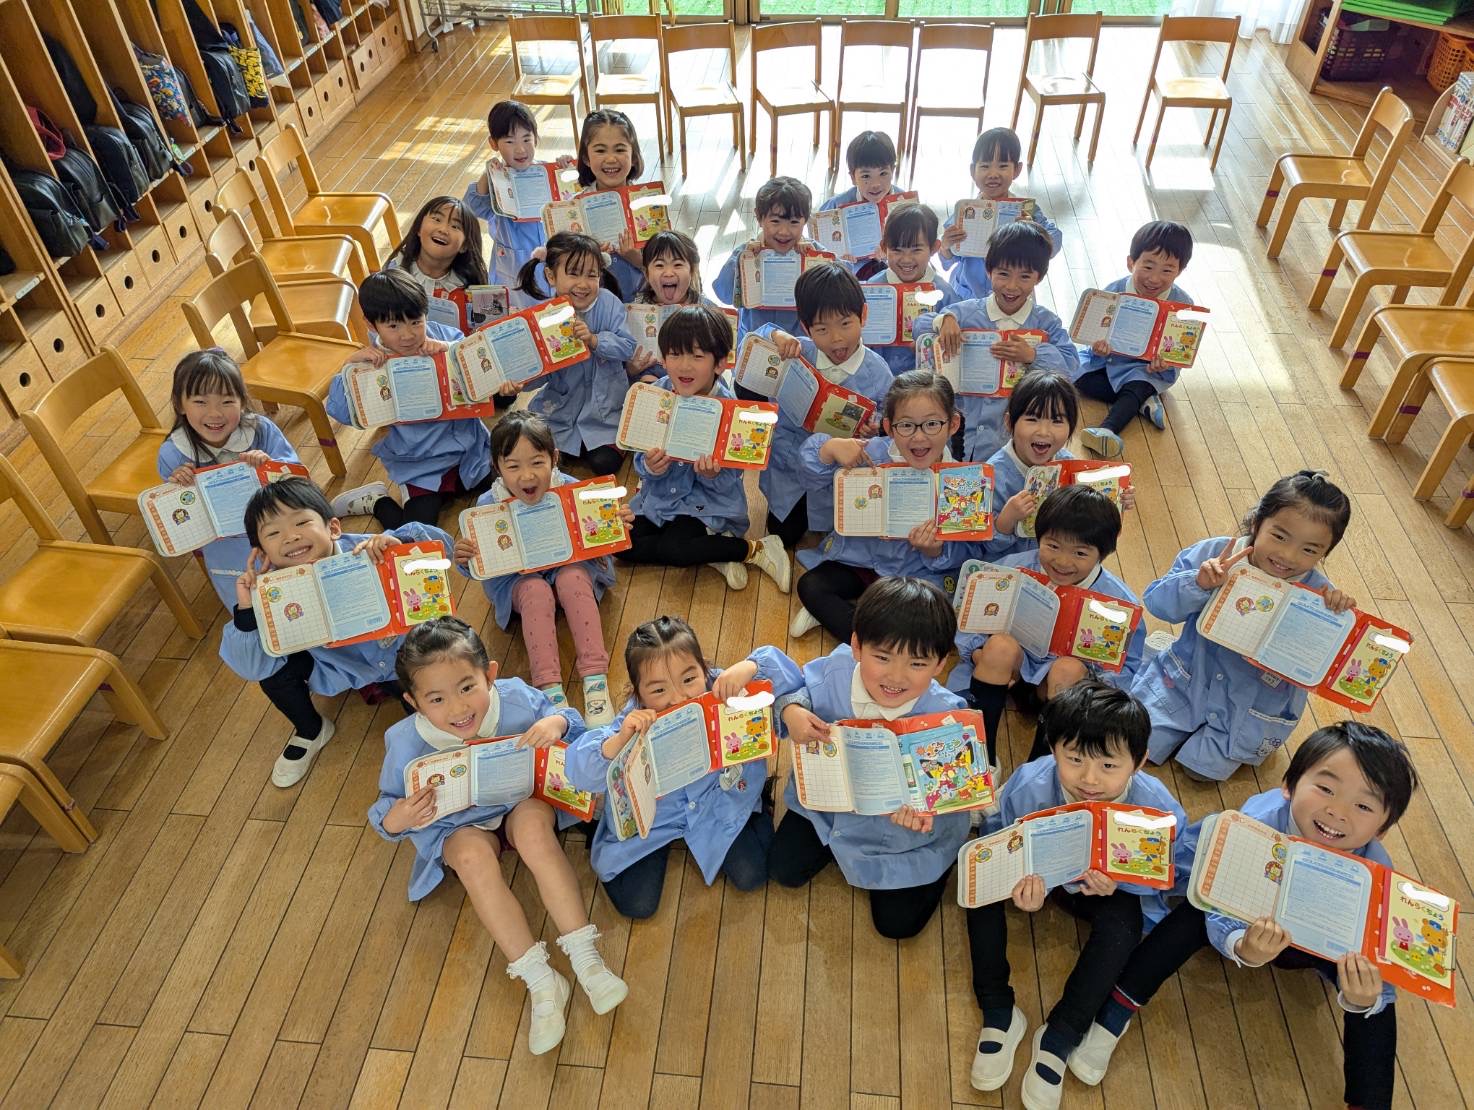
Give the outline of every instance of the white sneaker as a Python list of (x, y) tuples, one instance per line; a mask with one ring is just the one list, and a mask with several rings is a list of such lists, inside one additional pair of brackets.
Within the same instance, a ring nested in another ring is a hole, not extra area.
[[(281, 755), (275, 762), (271, 778), (273, 785), (284, 788), (294, 785), (307, 775), (318, 751), (332, 739), (335, 731), (334, 723), (324, 716), (319, 734), (314, 740), (307, 740), (295, 734), (290, 738)], [(305, 754), (297, 758), (287, 758), (286, 750), (294, 747), (303, 749)]]
[(1026, 1019), (1021, 1010), (1015, 1006), (1012, 1012), (1009, 1028), (1001, 1033), (998, 1029), (983, 1026), (979, 1035), (979, 1043), (1002, 1044), (999, 1051), (985, 1053), (977, 1050), (970, 1072), (970, 1083), (976, 1090), (991, 1091), (1001, 1088), (1009, 1079), (1017, 1049), (1026, 1031), (1027, 1025)]
[(771, 578), (775, 583), (780, 593), (788, 594), (791, 588), (792, 568), (790, 558), (779, 537), (768, 534), (758, 542), (757, 548), (752, 558), (751, 564)]
[[(1043, 1052), (1040, 1046), (1046, 1028), (1042, 1025), (1034, 1035), (1033, 1050), (1021, 1087), (1021, 1100), (1025, 1110), (1058, 1110), (1062, 1097), (1063, 1081), (1066, 1068), (1065, 1062), (1052, 1053)], [(1060, 1082), (1052, 1083), (1038, 1074), (1035, 1066), (1041, 1063), (1060, 1076)]]
[(569, 958), (580, 986), (589, 1000), (593, 1012), (600, 1015), (613, 1011), (629, 994), (628, 985), (605, 964), (595, 945), (599, 935), (595, 926), (591, 924), (557, 938), (556, 944)]
[(371, 515), (375, 503), (381, 498), (388, 496), (388, 488), (384, 482), (373, 482), (341, 493), (332, 499), (331, 506), (334, 515), (339, 518)]
[(748, 574), (745, 564), (738, 562), (727, 562), (707, 564), (724, 578), (729, 588), (735, 591), (740, 591), (745, 589), (748, 583)]
[(601, 727), (611, 724), (616, 716), (608, 692), (608, 681), (606, 675), (592, 675), (583, 677), (583, 701), (584, 707), (583, 718), (588, 727)]
[(531, 1018), (529, 1030), (529, 1050), (534, 1056), (543, 1054), (560, 1044), (566, 1029), (565, 1009), (571, 996), (571, 988), (566, 978), (554, 970), (548, 969), (549, 978), (537, 987), (529, 989), (531, 1004)]
[(1067, 1062), (1069, 1070), (1083, 1083), (1093, 1086), (1098, 1085), (1104, 1077), (1120, 1037), (1112, 1034), (1103, 1025), (1093, 1021), (1082, 1041), (1072, 1052)]
[(1104, 426), (1084, 429), (1080, 434), (1081, 442), (1084, 447), (1099, 457), (1109, 459), (1120, 457), (1124, 449), (1122, 439), (1114, 432)]
[(794, 616), (789, 627), (789, 636), (794, 639), (799, 638), (820, 627), (820, 622), (805, 608), (801, 606)]

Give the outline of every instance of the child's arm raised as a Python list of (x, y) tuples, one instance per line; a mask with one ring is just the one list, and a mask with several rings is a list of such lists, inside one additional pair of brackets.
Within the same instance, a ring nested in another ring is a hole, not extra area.
[(711, 291), (726, 305), (733, 305), (741, 255), (746, 246), (739, 246), (733, 250), (726, 261), (711, 282)]
[(1202, 541), (1178, 553), (1168, 572), (1150, 584), (1143, 593), (1142, 600), (1146, 609), (1159, 618), (1174, 623), (1182, 623), (1195, 617), (1207, 602), (1212, 591), (1218, 587), (1232, 564), (1247, 556), (1248, 549), (1230, 556), (1235, 539), (1214, 538)]
[(328, 415), (339, 424), (349, 427), (354, 426), (345, 383), (341, 374), (335, 374), (330, 381), (329, 391), (323, 407)]

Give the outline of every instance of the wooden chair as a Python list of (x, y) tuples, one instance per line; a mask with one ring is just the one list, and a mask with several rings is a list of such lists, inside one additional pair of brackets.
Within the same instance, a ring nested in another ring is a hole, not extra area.
[[(1412, 137), (1413, 111), (1385, 85), (1379, 92), (1351, 149), (1344, 155), (1287, 152), (1277, 160), (1255, 223), (1260, 228), (1268, 223), (1277, 198), (1284, 195), (1283, 209), (1270, 237), (1267, 258), (1278, 258), (1300, 202), (1312, 196), (1334, 201), (1328, 226), (1338, 231), (1348, 201), (1359, 200), (1362, 205), (1356, 229), (1369, 229), (1406, 142)], [(1380, 164), (1373, 171), (1368, 154), (1373, 139), (1379, 132), (1385, 136), (1386, 147)]]
[[(600, 107), (639, 104), (649, 104), (655, 112), (657, 131), (657, 150), (666, 151), (666, 123), (667, 115), (662, 25), (658, 15), (596, 15), (590, 17), (590, 42), (592, 54), (595, 100)], [(600, 69), (599, 47), (617, 41), (648, 43), (652, 45), (655, 64), (653, 73), (648, 69), (635, 73), (607, 72)]]
[[(841, 22), (838, 82), (835, 100), (837, 118), (836, 139), (847, 111), (898, 114), (897, 157), (904, 158), (909, 120), (909, 104), (915, 29), (913, 21), (890, 19), (851, 19)], [(847, 81), (846, 57), (852, 49), (873, 48), (878, 48), (877, 64), (872, 68), (849, 69)], [(899, 64), (895, 61), (897, 51), (904, 58)]]
[(283, 238), (275, 236), (266, 205), (246, 172), (242, 170), (233, 174), (217, 192), (213, 209), (217, 220), (222, 221), (232, 213), (237, 214), (251, 236), (247, 213), (253, 218), (260, 237), (252, 235), (250, 240), (279, 283), (286, 284), (294, 282), (346, 276), (360, 284), (368, 272), (361, 252), (352, 238), (346, 235), (331, 234)]
[(1425, 306), (1387, 305), (1374, 311), (1365, 326), (1341, 379), (1343, 389), (1354, 386), (1372, 350), (1381, 339), (1386, 339), (1394, 366), (1392, 378), (1369, 423), (1368, 435), (1375, 438), (1386, 435), (1397, 420), (1405, 396), (1429, 363), (1441, 357), (1474, 356), (1474, 296), (1460, 306)]
[(205, 634), (158, 555), (138, 549), (64, 540), (59, 530), (8, 459), (0, 455), (0, 504), (12, 500), (36, 537), (36, 551), (0, 580), (0, 625), (18, 639), (92, 647), (129, 604), (143, 583), (151, 579), (183, 631), (198, 640)]
[[(1388, 442), (1400, 442), (1430, 392), (1436, 393), (1451, 420), (1425, 466), (1413, 492), (1414, 499), (1424, 501), (1431, 499), (1461, 450), (1474, 436), (1474, 357), (1459, 359), (1437, 359), (1427, 366), (1426, 372), (1418, 376), (1403, 402), (1402, 414), (1387, 436)], [(1447, 514), (1444, 523), (1450, 528), (1462, 528), (1474, 511), (1474, 477), (1471, 477)]]
[[(566, 105), (570, 113), (575, 142), (579, 133), (582, 116), (579, 105), (580, 93), (585, 112), (592, 103), (588, 84), (583, 49), (583, 27), (579, 16), (527, 16), (513, 15), (508, 18), (514, 78), (514, 86), (508, 98), (530, 105)], [(576, 72), (571, 74), (524, 73), (520, 47), (525, 44), (541, 47), (555, 43), (572, 45), (576, 59)]]
[(1474, 166), (1460, 158), (1448, 171), (1417, 232), (1355, 230), (1339, 233), (1333, 242), (1307, 306), (1319, 311), (1343, 262), (1352, 275), (1352, 285), (1329, 340), (1329, 347), (1338, 348), (1344, 343), (1373, 286), (1393, 285), (1390, 304), (1401, 305), (1413, 286), (1443, 288), (1440, 305), (1453, 305), (1474, 264), (1474, 238), (1455, 228), (1454, 239), (1462, 244), (1456, 256), (1450, 256), (1436, 241), (1437, 232), (1451, 201), (1456, 200), (1469, 212), (1474, 214)]
[[(910, 133), (906, 140), (906, 148), (913, 151), (911, 170), (913, 180), (916, 161), (914, 153), (918, 148), (920, 122), (925, 117), (976, 118), (978, 132), (983, 130), (984, 106), (989, 83), (994, 30), (992, 24), (933, 23), (922, 20), (917, 31), (916, 56), (910, 95)], [(928, 71), (927, 52), (966, 51), (982, 53), (982, 80), (976, 99), (970, 99), (966, 94), (969, 85), (958, 80), (959, 74), (950, 72), (943, 76), (940, 70)], [(929, 75), (931, 79), (924, 82), (923, 75)]]
[[(354, 340), (363, 346), (369, 342), (369, 331), (357, 303), (357, 290), (353, 283), (343, 278), (318, 278), (279, 285), (282, 299), (298, 331), (307, 334)], [(238, 213), (228, 211), (206, 240), (205, 247), (207, 265), (211, 274), (217, 277), (235, 263), (249, 256), (260, 257)], [(250, 322), (259, 342), (266, 343), (276, 336), (276, 323), (264, 298), (258, 298), (249, 308)]]
[[(303, 409), (312, 424), (332, 473), (342, 478), (347, 472), (324, 403), (331, 383), (351, 353), (361, 345), (356, 342), (299, 333), (284, 303), (281, 292), (258, 255), (250, 255), (211, 280), (192, 300), (184, 302), (182, 308), (197, 342), (203, 347), (215, 346), (214, 328), (228, 316), (247, 358), (240, 369), (251, 393), (258, 401), (289, 405)], [(276, 335), (268, 343), (260, 344), (243, 308), (262, 300), (273, 317)]]
[[(375, 230), (382, 222), (391, 250), (402, 240), (392, 200), (384, 193), (328, 192), (323, 189), (295, 125), (288, 124), (263, 146), (258, 157), (258, 172), (278, 225), (285, 235), (336, 233), (347, 234), (358, 244), (370, 271), (382, 267), (375, 242)], [(294, 209), (288, 204), (282, 183), (294, 165), (299, 170), (307, 195), (303, 203)]]
[[(814, 118), (814, 146), (818, 148), (821, 117), (828, 116), (830, 126), (829, 167), (832, 171), (837, 162), (839, 141), (838, 112), (834, 100), (822, 89), (822, 24), (817, 20), (752, 25), (749, 47), (751, 70), (751, 114), (748, 137), (749, 153), (756, 153), (757, 108), (762, 107), (770, 119), (770, 174), (776, 175), (779, 119), (785, 116), (811, 114)], [(767, 90), (761, 88), (758, 80), (760, 55), (765, 52), (792, 48), (812, 49), (814, 62), (812, 80), (800, 76), (795, 68), (786, 82)]]
[[(1034, 104), (1036, 113), (1026, 159), (1031, 165), (1035, 156), (1045, 108), (1054, 105), (1079, 106), (1074, 140), (1077, 144), (1082, 134), (1087, 108), (1094, 104), (1096, 112), (1087, 162), (1092, 165), (1096, 153), (1105, 103), (1105, 94), (1093, 80), (1103, 16), (1101, 12), (1090, 14), (1072, 14), (1028, 15), (1023, 60), (1010, 127), (1016, 130), (1023, 97), (1026, 91)], [(1035, 42), (1065, 42), (1084, 39), (1090, 43), (1084, 71), (1075, 70), (1029, 74), (1029, 63)]]
[[(731, 116), (734, 142), (743, 172), (748, 167), (748, 148), (744, 133), (743, 107), (735, 86), (737, 58), (734, 25), (729, 21), (725, 23), (702, 23), (669, 26), (663, 31), (664, 68), (667, 84), (666, 113), (666, 138), (668, 144), (674, 141), (670, 115), (674, 106), (680, 129), (681, 165), (683, 178), (688, 172), (687, 133), (686, 126), (688, 117), (727, 115)], [(672, 76), (671, 56), (682, 53), (719, 50), (727, 53), (726, 65), (721, 78), (693, 83), (677, 83)]]
[[(1133, 147), (1138, 141), (1152, 93), (1156, 93), (1159, 99), (1158, 111), (1145, 163), (1146, 169), (1150, 168), (1165, 111), (1172, 107), (1210, 108), (1210, 117), (1204, 141), (1204, 147), (1209, 146), (1219, 111), (1223, 113), (1222, 124), (1209, 168), (1215, 169), (1227, 129), (1232, 102), (1226, 83), (1238, 35), (1240, 17), (1186, 16), (1164, 15), (1133, 140)], [(1164, 44), (1169, 42), (1222, 43), (1228, 45), (1221, 76), (1185, 76), (1162, 78), (1157, 73)]]
[[(69, 793), (58, 783), (59, 796), (29, 768), (17, 763), (0, 762), (0, 818), (17, 800), (62, 850), (71, 853), (82, 853), (97, 837), (97, 831)], [(23, 972), (23, 966), (4, 949), (0, 947), (0, 978), (16, 978)], [(12, 963), (16, 969), (10, 973)]]
[[(26, 428), (93, 541), (108, 545), (114, 541), (99, 512), (106, 511), (132, 515), (138, 513), (137, 495), (160, 482), (156, 464), (158, 450), (170, 432), (161, 422), (123, 358), (111, 346), (106, 348), (54, 384), (31, 409), (19, 415)], [(121, 395), (140, 427), (136, 436), (90, 480), (84, 481), (74, 465), (73, 456), (62, 444), (70, 431), (93, 406)]]

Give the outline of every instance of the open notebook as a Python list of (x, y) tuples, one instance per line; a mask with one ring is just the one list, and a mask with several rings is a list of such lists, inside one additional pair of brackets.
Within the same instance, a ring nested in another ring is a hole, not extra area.
[[(1120, 510), (1123, 505), (1123, 492), (1130, 487), (1131, 467), (1129, 463), (1090, 459), (1065, 459), (1029, 467), (1025, 472), (1024, 491), (1033, 493), (1041, 506), (1046, 497), (1056, 489), (1075, 484), (1087, 485), (1107, 495)], [(1016, 536), (1029, 539), (1036, 538), (1037, 505), (1035, 510), (1020, 521), (1015, 530)]]
[(468, 565), (472, 577), (481, 580), (526, 573), (603, 556), (630, 548), (630, 538), (619, 512), (626, 490), (606, 476), (552, 487), (532, 506), (516, 497), (463, 510), (459, 518), (460, 534), (474, 544), (477, 552)]
[(551, 201), (541, 210), (544, 227), (549, 236), (564, 231), (586, 234), (602, 244), (617, 244), (625, 234), (632, 236), (636, 243), (644, 243), (659, 231), (671, 229), (667, 206), (671, 202), (664, 185), (658, 181), (604, 190), (592, 190), (566, 200)]
[(555, 163), (542, 161), (520, 169), (503, 165), (499, 167), (487, 162), (486, 170), (493, 208), (500, 215), (521, 221), (541, 220), (545, 206), (565, 198), (577, 189), (577, 170), (571, 167), (565, 171), (560, 171)]
[(1002, 199), (972, 198), (959, 202), (954, 214), (954, 222), (961, 225), (965, 233), (965, 239), (952, 250), (954, 254), (964, 257), (986, 257), (989, 240), (997, 229), (1007, 224), (1033, 217), (1037, 202), (1030, 198), (1007, 197)]
[(739, 352), (734, 377), (737, 384), (776, 401), (780, 413), (811, 432), (821, 432), (833, 436), (852, 436), (876, 413), (876, 403), (869, 398), (828, 381), (812, 365), (802, 358), (784, 359), (771, 341), (749, 333)]
[(1088, 347), (1100, 340), (1106, 341), (1114, 354), (1150, 361), (1158, 358), (1167, 365), (1185, 367), (1193, 365), (1205, 332), (1208, 309), (1184, 303), (1157, 300), (1126, 292), (1113, 293), (1089, 288), (1083, 293), (1070, 328), (1070, 335), (1076, 342)]
[(844, 259), (857, 261), (874, 257), (881, 247), (884, 224), (891, 209), (898, 204), (917, 201), (918, 195), (915, 191), (888, 195), (877, 202), (856, 201), (833, 208), (813, 211), (809, 220), (814, 240), (823, 248)]
[(297, 463), (269, 461), (259, 468), (238, 462), (196, 469), (193, 486), (166, 482), (143, 491), (138, 497), (139, 509), (150, 536), (161, 555), (172, 556), (198, 550), (220, 538), (245, 534), (244, 512), (249, 499), (267, 484), (289, 477), (310, 477), (307, 467)]
[(671, 391), (648, 383), (634, 383), (626, 395), (616, 436), (617, 446), (633, 451), (663, 450), (672, 458), (690, 462), (712, 455), (722, 468), (764, 469), (768, 466), (778, 405), (705, 395), (680, 396)]
[(832, 253), (811, 248), (799, 248), (781, 253), (770, 249), (744, 250), (739, 257), (738, 279), (734, 287), (734, 307), (762, 309), (795, 308), (794, 287), (802, 272), (815, 265), (835, 259)]
[(464, 745), (437, 751), (408, 762), (403, 775), (406, 798), (427, 785), (435, 787), (436, 819), (476, 806), (513, 806), (532, 796), (587, 821), (595, 812), (595, 796), (570, 786), (565, 768), (566, 744), (562, 742), (540, 749), (520, 746), (520, 735), (471, 740)]
[(958, 394), (991, 397), (1008, 397), (1026, 372), (1020, 363), (1000, 359), (991, 352), (995, 343), (1019, 337), (1035, 349), (1048, 338), (1045, 332), (1037, 329), (989, 329), (961, 328), (961, 344), (957, 352), (949, 357), (943, 353), (935, 331), (914, 339), (918, 369), (929, 369), (947, 379)]
[(910, 346), (914, 340), (914, 325), (917, 318), (936, 309), (944, 295), (930, 283), (897, 283), (867, 282), (860, 285), (867, 307), (866, 319), (861, 334), (861, 341), (866, 347), (893, 346)]
[(987, 463), (939, 463), (923, 470), (901, 463), (836, 470), (833, 481), (835, 513), (834, 528), (839, 535), (904, 539), (919, 525), (935, 521), (939, 538), (946, 540), (984, 540), (993, 537), (993, 468)]
[[(662, 357), (658, 342), (659, 331), (669, 317), (681, 309), (692, 306), (680, 304), (663, 305), (637, 303), (628, 304), (626, 312), (626, 325), (630, 335), (634, 337), (638, 345), (659, 362)], [(732, 329), (732, 349), (719, 369), (730, 369), (736, 365), (738, 314), (735, 309), (717, 306), (727, 319)]]

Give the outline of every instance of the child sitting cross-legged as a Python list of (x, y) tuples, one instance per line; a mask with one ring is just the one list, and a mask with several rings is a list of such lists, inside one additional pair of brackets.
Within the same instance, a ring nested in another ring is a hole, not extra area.
[[(1151, 719), (1131, 694), (1091, 679), (1074, 686), (1046, 704), (1039, 723), (1050, 753), (1015, 770), (1001, 790), (997, 815), (987, 822), (986, 831), (994, 832), (1027, 815), (1073, 802), (1114, 801), (1172, 812), (1182, 830), (1187, 815), (1165, 786), (1143, 770)], [(1158, 890), (1118, 882), (1092, 869), (1074, 881), (1047, 893), (1040, 875), (1026, 875), (1013, 887), (1012, 902), (1021, 911), (1034, 914), (1048, 901), (1090, 924), (1090, 934), (1043, 1026), (1035, 1034), (1031, 1059), (1022, 1087), (1022, 1104), (1030, 1110), (1051, 1110), (1059, 1105), (1066, 1061), (1085, 1034), (1141, 936), (1143, 927), (1162, 919), (1167, 910)], [(1026, 1032), (1027, 1020), (1015, 1003), (1007, 951), (1007, 918), (1003, 901), (967, 910), (974, 990), (984, 1017), (970, 1077), (973, 1087), (987, 1092), (1001, 1088), (1010, 1076), (1016, 1051)]]

